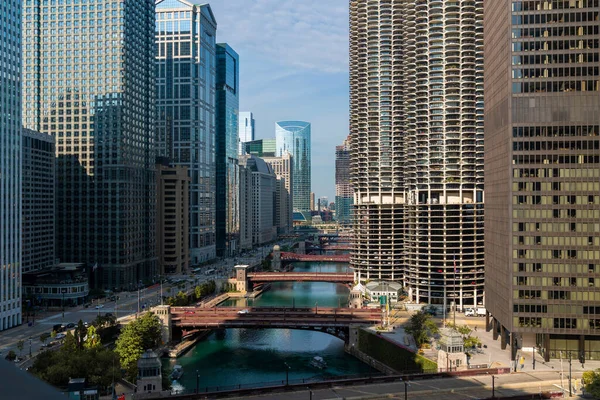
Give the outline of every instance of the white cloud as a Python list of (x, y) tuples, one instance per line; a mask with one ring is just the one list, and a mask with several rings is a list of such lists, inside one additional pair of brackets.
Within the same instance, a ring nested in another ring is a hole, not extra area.
[(218, 25), (217, 38), (219, 42), (227, 42), (235, 49), (240, 49), (241, 56), (257, 58), (287, 67), (314, 70), (330, 73), (347, 72), (348, 68), (348, 9), (347, 0), (218, 0), (211, 3)]

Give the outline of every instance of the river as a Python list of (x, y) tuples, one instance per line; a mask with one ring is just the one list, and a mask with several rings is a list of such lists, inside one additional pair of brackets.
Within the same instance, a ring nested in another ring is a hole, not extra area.
[[(303, 379), (326, 379), (335, 376), (366, 374), (370, 373), (370, 367), (344, 352), (344, 342), (334, 336), (319, 332), (283, 329), (227, 329), (213, 332), (184, 355), (176, 360), (162, 360), (169, 370), (176, 363), (182, 365), (185, 372), (180, 384), (185, 391), (195, 391), (198, 372), (200, 390), (204, 391), (207, 386), (212, 388), (237, 385), (284, 382), (286, 378), (286, 363), (289, 367), (289, 376), (290, 382)], [(272, 288), (253, 301), (244, 299), (225, 302), (222, 306), (279, 306), (313, 307), (316, 305), (326, 307), (347, 306), (349, 290), (345, 285), (324, 282), (304, 283), (273, 283)], [(347, 270), (347, 264), (296, 263), (294, 271), (303, 271), (342, 272)], [(328, 365), (326, 369), (321, 370), (309, 365), (314, 356), (322, 356)]]

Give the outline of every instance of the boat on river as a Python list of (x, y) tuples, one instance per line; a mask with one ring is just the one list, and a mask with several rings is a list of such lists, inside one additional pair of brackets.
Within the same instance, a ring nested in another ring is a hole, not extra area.
[(175, 365), (173, 370), (170, 376), (171, 380), (176, 381), (180, 379), (183, 375), (184, 371), (183, 372), (183, 367), (180, 365)]
[(319, 356), (315, 356), (310, 362), (311, 366), (315, 367), (319, 369), (325, 369), (327, 366), (327, 364), (323, 358)]

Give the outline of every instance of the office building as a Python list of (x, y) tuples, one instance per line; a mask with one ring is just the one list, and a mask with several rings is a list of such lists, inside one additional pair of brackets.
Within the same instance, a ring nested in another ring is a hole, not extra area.
[(535, 348), (545, 359), (579, 357), (581, 361), (600, 359), (600, 155), (600, 65), (599, 0), (558, 1), (519, 1), (495, 0), (486, 2), (485, 21), (485, 164), (486, 198), (485, 239), (486, 308), (491, 313), (495, 336), (500, 334), (502, 346), (511, 346), (513, 359), (517, 347)]
[(249, 230), (251, 237), (251, 246), (260, 245), (276, 239), (277, 231), (275, 224), (276, 177), (270, 165), (266, 163), (263, 159), (250, 155), (240, 156), (240, 166), (246, 170), (246, 184), (244, 185), (245, 193), (241, 196), (243, 201), (250, 204), (249, 208), (244, 214), (245, 219), (241, 223), (246, 225), (245, 229)]
[[(278, 207), (276, 220), (276, 224), (278, 227), (279, 233), (286, 233), (292, 230), (293, 224), (293, 166), (292, 156), (287, 151), (282, 157), (263, 157), (264, 161), (270, 165), (277, 178), (278, 182), (283, 183), (283, 187), (277, 189), (281, 191), (281, 193), (277, 195), (277, 201)], [(287, 214), (285, 211), (287, 206)]]
[(324, 197), (319, 198), (318, 202), (319, 206), (319, 210), (317, 211), (321, 211), (328, 210), (329, 202), (328, 197), (324, 196)]
[(274, 224), (277, 230), (277, 234), (286, 234), (291, 232), (293, 225), (292, 219), (293, 217), (291, 205), (291, 195), (286, 186), (286, 180), (277, 175), (276, 180), (275, 207)]
[[(57, 168), (56, 213), (56, 256), (63, 262), (81, 262), (94, 267), (97, 286), (122, 289), (135, 287), (140, 281), (149, 280), (157, 274), (157, 264), (155, 238), (154, 118), (155, 114), (154, 43), (154, 0), (116, 2), (109, 0), (98, 0), (92, 5), (24, 6), (24, 60), (23, 124), (27, 128), (54, 136), (56, 143)], [(98, 18), (88, 7), (104, 10), (120, 18)], [(99, 41), (98, 35), (111, 35), (120, 39)]]
[(157, 248), (160, 275), (186, 273), (189, 268), (190, 259), (189, 242), (189, 192), (190, 178), (187, 166), (175, 165), (170, 164), (167, 158), (159, 158), (156, 165), (157, 189), (157, 224), (156, 228)]
[(239, 240), (239, 182), (238, 159), (239, 69), (239, 56), (228, 44), (217, 44), (216, 97), (216, 233), (217, 256), (232, 256), (238, 252)]
[[(454, 302), (458, 308), (483, 304), (483, 69), (483, 0), (458, 2), (448, 0), (429, 4), (421, 1), (393, 1), (373, 3), (358, 0), (351, 2), (351, 121), (352, 177), (355, 193), (355, 247), (351, 256), (353, 265), (361, 279), (380, 279), (402, 280), (409, 299), (418, 303), (427, 303), (447, 307)], [(375, 73), (381, 78), (377, 81), (361, 79), (367, 73)], [(402, 45), (391, 46), (396, 39)]]
[(189, 228), (190, 261), (193, 266), (216, 257), (216, 168), (215, 159), (216, 123), (215, 119), (216, 103), (216, 21), (209, 5), (185, 0), (163, 0), (156, 3), (156, 28), (155, 37), (157, 50), (155, 67), (157, 72), (157, 141), (158, 155), (168, 157), (174, 165), (186, 166), (190, 175)]
[(335, 209), (335, 214), (337, 222), (343, 225), (351, 224), (353, 197), (353, 191), (350, 179), (350, 151), (349, 140), (346, 138), (341, 146), (336, 146), (335, 165), (335, 182), (336, 186)]
[(244, 144), (245, 150), (245, 154), (251, 154), (260, 157), (276, 157), (276, 139), (260, 139), (247, 142)]
[(311, 192), (310, 197), (310, 207), (311, 211), (315, 211), (315, 193), (313, 192)]
[(311, 127), (310, 123), (301, 121), (282, 121), (276, 123), (276, 156), (280, 157), (287, 152), (291, 153), (293, 165), (293, 177), (294, 181), (293, 190), (293, 204), (294, 210), (302, 213), (308, 221), (310, 218), (311, 170)]
[(55, 265), (55, 140), (51, 135), (23, 129), (22, 144), (22, 273), (46, 269)]
[(239, 163), (239, 192), (240, 236), (240, 248), (243, 250), (248, 250), (252, 248), (252, 214), (254, 205), (252, 201), (252, 171), (243, 165), (242, 160), (244, 156), (240, 156)]
[(21, 202), (22, 163), (21, 158), (21, 27), (21, 0), (4, 0), (0, 9), (0, 29), (3, 38), (0, 47), (0, 107), (0, 212), (2, 216), (2, 225), (0, 232), (0, 331), (16, 326), (21, 324), (21, 221), (22, 217)]
[(239, 115), (239, 155), (245, 155), (245, 148), (244, 143), (250, 142), (255, 140), (255, 122), (252, 112), (240, 112)]

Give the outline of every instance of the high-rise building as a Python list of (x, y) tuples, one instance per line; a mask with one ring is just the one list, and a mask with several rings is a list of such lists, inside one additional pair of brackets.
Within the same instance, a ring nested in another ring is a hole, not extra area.
[(335, 209), (336, 220), (341, 224), (350, 224), (352, 216), (353, 192), (352, 186), (350, 182), (350, 152), (349, 139), (346, 139), (341, 146), (336, 146), (335, 165), (335, 179), (336, 186)]
[(255, 122), (252, 112), (239, 112), (239, 132), (238, 130), (239, 137), (239, 155), (243, 155), (247, 153), (245, 153), (245, 148), (244, 143), (254, 141), (255, 139)]
[[(355, 192), (355, 245), (351, 261), (361, 279), (402, 279), (410, 300), (446, 307), (453, 301), (459, 308), (483, 304), (483, 69), (483, 0), (459, 2), (448, 0), (432, 3), (418, 0), (375, 2), (357, 0), (351, 2), (351, 115), (352, 181)], [(376, 81), (362, 79), (364, 75), (374, 73), (381, 78)]]
[(600, 358), (600, 204), (600, 65), (599, 0), (558, 1), (521, 1), (495, 0), (486, 2), (485, 19), (485, 163), (486, 197), (485, 240), (486, 307), (493, 317), (494, 337), (500, 332), (502, 345), (511, 347), (514, 360), (516, 346), (538, 349), (545, 359), (565, 357), (570, 353), (582, 361)]
[(311, 211), (315, 211), (316, 210), (315, 206), (315, 193), (313, 192), (311, 192), (310, 197), (310, 207)]
[[(263, 157), (264, 161), (268, 163), (271, 167), (278, 180), (284, 184), (280, 194), (278, 194), (278, 206), (276, 222), (280, 233), (288, 233), (293, 227), (293, 200), (292, 196), (293, 190), (293, 163), (291, 154), (287, 152), (281, 157)], [(286, 212), (286, 208), (287, 206), (287, 215)]]
[(275, 239), (277, 234), (277, 228), (275, 224), (276, 177), (270, 165), (260, 158), (252, 155), (240, 156), (239, 162), (249, 176), (244, 186), (245, 192), (241, 197), (246, 204), (250, 203), (250, 206), (244, 214), (245, 220), (241, 220), (243, 225), (249, 226), (249, 231), (251, 235), (251, 245), (260, 245), (271, 241)]
[(260, 140), (255, 140), (244, 143), (245, 153), (243, 154), (250, 154), (255, 155), (259, 157), (276, 157), (276, 139), (258, 139)]
[(22, 147), (22, 272), (26, 273), (55, 266), (55, 139), (50, 135), (23, 128)]
[(7, 0), (2, 3), (0, 15), (0, 30), (3, 34), (0, 51), (0, 123), (0, 210), (2, 221), (0, 231), (0, 331), (13, 327), (21, 323), (21, 199), (21, 134), (21, 0)]
[(294, 184), (293, 185), (293, 206), (295, 211), (299, 211), (310, 221), (311, 168), (311, 127), (310, 123), (301, 121), (282, 121), (276, 123), (276, 156), (280, 157), (288, 152), (292, 155)]
[[(129, 288), (156, 276), (155, 214), (154, 125), (155, 114), (154, 37), (154, 0), (125, 1), (97, 0), (81, 4), (41, 6), (39, 2), (24, 5), (23, 50), (24, 71), (23, 124), (27, 128), (54, 136), (56, 143), (57, 166), (56, 215), (57, 220), (56, 253), (61, 262), (81, 262), (96, 266), (96, 284), (109, 288)], [(110, 13), (112, 17), (100, 17), (99, 13)]]
[(189, 225), (190, 263), (195, 265), (216, 257), (216, 170), (215, 157), (216, 123), (215, 119), (216, 103), (216, 21), (209, 5), (183, 0), (158, 0), (156, 6), (156, 30), (155, 35), (157, 51), (155, 65), (157, 73), (157, 141), (158, 155), (168, 157), (174, 165), (186, 166), (191, 179), (189, 190), (190, 196)]
[(157, 214), (156, 221), (157, 253), (159, 261), (159, 267), (160, 275), (186, 273), (189, 267), (190, 258), (189, 249), (189, 184), (191, 180), (188, 171), (187, 166), (171, 165), (167, 158), (158, 158), (156, 167), (157, 173)]
[(239, 182), (238, 159), (239, 69), (239, 56), (228, 44), (217, 44), (216, 95), (216, 231), (217, 256), (232, 256), (238, 252), (239, 240)]
[(318, 202), (319, 206), (319, 211), (327, 210), (328, 208), (329, 202), (328, 197), (324, 196), (324, 197), (319, 198)]

